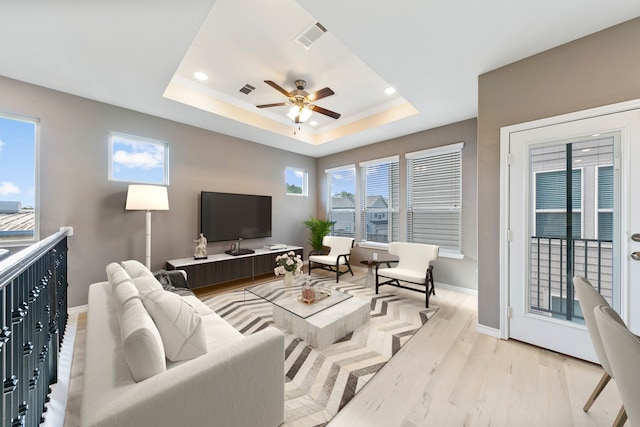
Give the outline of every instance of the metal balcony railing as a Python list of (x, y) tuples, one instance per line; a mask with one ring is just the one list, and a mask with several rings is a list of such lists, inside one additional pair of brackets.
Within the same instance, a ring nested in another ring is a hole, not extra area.
[(57, 381), (57, 359), (67, 320), (67, 232), (61, 231), (0, 262), (0, 364), (2, 368), (2, 399), (0, 403), (0, 425), (4, 427), (37, 426), (43, 421), (51, 385)]
[[(530, 240), (530, 251), (529, 274), (530, 291), (529, 296), (531, 311), (537, 313), (573, 321), (584, 321), (578, 302), (574, 295), (571, 277), (575, 275), (581, 275), (588, 278), (597, 290), (613, 305), (614, 292), (613, 285), (613, 245), (611, 240), (581, 239), (571, 239), (572, 251), (568, 250), (568, 240), (563, 238), (532, 236)], [(567, 253), (571, 253), (570, 265), (567, 259)], [(569, 268), (572, 274), (568, 274)]]

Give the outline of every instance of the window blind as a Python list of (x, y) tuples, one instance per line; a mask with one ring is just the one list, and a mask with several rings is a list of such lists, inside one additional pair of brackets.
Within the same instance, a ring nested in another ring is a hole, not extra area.
[(335, 223), (331, 234), (338, 236), (355, 237), (355, 211), (356, 213), (355, 165), (345, 166), (345, 167), (326, 170), (329, 194), (328, 197), (328, 207), (327, 218)]
[(463, 142), (421, 152), (407, 154), (407, 240), (411, 242), (435, 244), (445, 251), (457, 253), (462, 253), (462, 152)]
[(598, 239), (605, 240), (613, 240), (613, 207), (614, 203), (613, 166), (602, 166), (598, 168), (598, 179), (597, 183), (598, 187), (598, 215), (597, 219), (598, 223)]
[(363, 241), (386, 243), (399, 240), (399, 229), (398, 225), (399, 215), (399, 157), (395, 156), (390, 158), (360, 163), (362, 185), (361, 183), (360, 224), (360, 234)]
[[(560, 238), (566, 236), (566, 203), (566, 170), (561, 170), (540, 172), (535, 173), (535, 235), (539, 237), (555, 237)], [(572, 182), (572, 238), (581, 238), (582, 234), (582, 169), (574, 169), (571, 176)]]

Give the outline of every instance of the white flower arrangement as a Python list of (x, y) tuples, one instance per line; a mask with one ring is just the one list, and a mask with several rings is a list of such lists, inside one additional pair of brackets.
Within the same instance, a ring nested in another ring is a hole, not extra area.
[(281, 255), (276, 256), (276, 267), (274, 268), (274, 272), (276, 276), (283, 274), (287, 272), (291, 272), (295, 275), (298, 275), (302, 273), (303, 262), (300, 255), (297, 255), (292, 251)]

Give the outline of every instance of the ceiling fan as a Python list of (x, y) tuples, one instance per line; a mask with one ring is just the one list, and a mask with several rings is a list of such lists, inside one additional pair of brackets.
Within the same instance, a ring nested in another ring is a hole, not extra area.
[(317, 100), (333, 95), (335, 91), (326, 87), (310, 94), (304, 90), (307, 81), (301, 80), (295, 80), (296, 89), (289, 92), (274, 82), (269, 80), (265, 80), (266, 83), (284, 95), (288, 98), (288, 102), (283, 102), (270, 104), (258, 105), (257, 108), (267, 108), (281, 106), (292, 106), (287, 116), (292, 119), (295, 123), (302, 123), (310, 117), (312, 111), (337, 119), (342, 115), (340, 114), (313, 104)]

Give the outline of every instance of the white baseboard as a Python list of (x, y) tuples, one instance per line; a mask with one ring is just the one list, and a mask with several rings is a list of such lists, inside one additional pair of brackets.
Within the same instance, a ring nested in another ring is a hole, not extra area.
[[(435, 282), (436, 290), (439, 288), (445, 289), (470, 295), (476, 296), (477, 298), (478, 293), (476, 289), (474, 289), (458, 286), (448, 284), (439, 282)], [(358, 265), (352, 265), (352, 269), (355, 270), (366, 271), (367, 267), (362, 266)]]
[(476, 289), (472, 289), (459, 286), (451, 285), (439, 282), (435, 282), (436, 291), (436, 293), (438, 288), (441, 288), (449, 290), (466, 294), (476, 296), (477, 298), (478, 293)]
[(493, 337), (499, 339), (501, 339), (501, 334), (499, 329), (492, 328), (484, 325), (478, 324), (476, 324), (476, 332)]
[(77, 306), (69, 307), (67, 311), (68, 311), (69, 315), (71, 313), (78, 313), (83, 312), (88, 310), (88, 304), (84, 304), (86, 305), (81, 305)]

